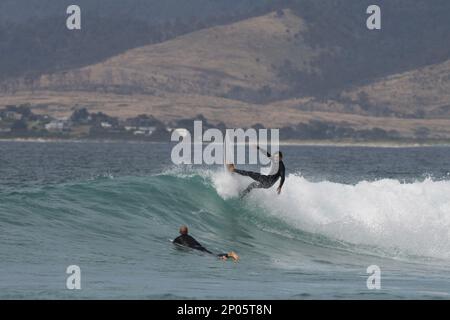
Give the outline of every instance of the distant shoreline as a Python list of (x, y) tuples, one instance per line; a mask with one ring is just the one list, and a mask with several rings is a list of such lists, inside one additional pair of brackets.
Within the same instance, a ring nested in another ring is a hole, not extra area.
[(301, 146), (314, 146), (347, 147), (361, 147), (384, 148), (394, 148), (435, 147), (439, 146), (446, 147), (450, 147), (450, 141), (423, 142), (405, 141), (331, 141), (327, 140), (317, 141), (306, 140), (304, 141), (281, 141), (279, 145), (290, 146), (288, 145)]
[[(410, 141), (344, 141), (319, 140), (287, 140), (279, 142), (281, 146), (307, 146), (340, 147), (359, 147), (382, 148), (409, 148), (432, 147), (450, 147), (450, 141), (428, 141), (424, 142)], [(138, 140), (114, 139), (72, 139), (50, 138), (0, 138), (0, 142), (17, 142), (40, 143), (60, 143), (64, 142), (69, 143), (142, 143), (157, 144), (172, 143), (169, 141), (160, 141)]]

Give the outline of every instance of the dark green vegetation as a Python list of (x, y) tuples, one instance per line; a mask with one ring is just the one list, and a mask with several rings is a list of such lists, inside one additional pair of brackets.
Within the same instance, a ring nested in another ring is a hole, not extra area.
[[(184, 128), (193, 133), (194, 121), (200, 120), (204, 129), (217, 128), (224, 134), (227, 127), (223, 122), (216, 125), (210, 124), (204, 116), (200, 115), (191, 119), (183, 119), (166, 124), (150, 115), (141, 115), (123, 120), (116, 117), (112, 117), (102, 112), (92, 113), (85, 108), (76, 109), (69, 118), (64, 120), (52, 118), (51, 116), (34, 114), (31, 110), (32, 106), (26, 105), (19, 106), (8, 106), (0, 111), (0, 138), (28, 138), (69, 139), (98, 139), (139, 140), (169, 142), (173, 130), (177, 128)], [(356, 130), (344, 122), (338, 125), (324, 121), (313, 120), (308, 123), (300, 123), (296, 126), (285, 127), (280, 129), (280, 139), (285, 140), (328, 140), (341, 141), (345, 140), (362, 141), (386, 141), (399, 138), (399, 133), (394, 130), (388, 132), (379, 128), (367, 130)], [(417, 132), (416, 138), (424, 141), (427, 137), (426, 127)], [(260, 124), (255, 124), (252, 128), (259, 129), (265, 128)]]
[(74, 111), (70, 118), (66, 119), (56, 119), (46, 115), (38, 115), (33, 113), (28, 105), (20, 106), (8, 106), (4, 109), (0, 109), (0, 138), (47, 138), (52, 139), (56, 138), (65, 139), (109, 139), (163, 141), (168, 141), (170, 136), (170, 129), (161, 122), (150, 116), (142, 115), (124, 120), (109, 116), (101, 112), (91, 113), (86, 109), (82, 108)]

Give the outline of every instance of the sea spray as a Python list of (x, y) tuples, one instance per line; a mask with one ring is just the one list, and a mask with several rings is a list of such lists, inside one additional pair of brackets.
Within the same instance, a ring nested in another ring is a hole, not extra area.
[(274, 190), (255, 190), (247, 200), (271, 215), (279, 218), (299, 229), (356, 244), (369, 245), (407, 254), (443, 258), (450, 258), (450, 181), (434, 181), (430, 179), (421, 182), (403, 183), (396, 180), (384, 179), (372, 182), (362, 181), (354, 185), (349, 185), (325, 181), (313, 183), (300, 176), (291, 174), (286, 180), (286, 184), (281, 195), (277, 196)]

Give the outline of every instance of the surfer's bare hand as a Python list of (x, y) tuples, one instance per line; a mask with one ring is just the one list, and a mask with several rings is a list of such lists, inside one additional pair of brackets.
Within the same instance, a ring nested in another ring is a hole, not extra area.
[(277, 194), (280, 194), (281, 192), (281, 187), (278, 187), (277, 190)]

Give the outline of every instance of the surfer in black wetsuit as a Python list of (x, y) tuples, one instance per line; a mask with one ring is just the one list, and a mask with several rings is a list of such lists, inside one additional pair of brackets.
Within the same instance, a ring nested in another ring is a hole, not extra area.
[(215, 255), (221, 259), (226, 260), (229, 258), (233, 259), (234, 261), (238, 261), (239, 257), (236, 253), (232, 251), (228, 253), (216, 254), (213, 253), (208, 250), (204, 247), (192, 237), (193, 236), (188, 235), (188, 230), (187, 226), (183, 225), (184, 226), (181, 226), (179, 231), (180, 235), (175, 239), (173, 241), (174, 244), (177, 244), (182, 246), (187, 247), (204, 252), (214, 255)]
[(233, 164), (228, 164), (228, 170), (235, 173), (252, 178), (255, 182), (251, 183), (240, 195), (241, 198), (245, 197), (252, 189), (257, 188), (263, 188), (267, 189), (273, 186), (279, 178), (281, 178), (279, 187), (277, 189), (277, 193), (280, 194), (285, 180), (285, 168), (284, 164), (282, 160), (283, 156), (281, 152), (277, 152), (272, 157), (271, 154), (257, 145), (257, 149), (261, 152), (265, 153), (272, 163), (270, 171), (268, 175), (263, 175), (259, 173), (241, 170), (236, 169)]

